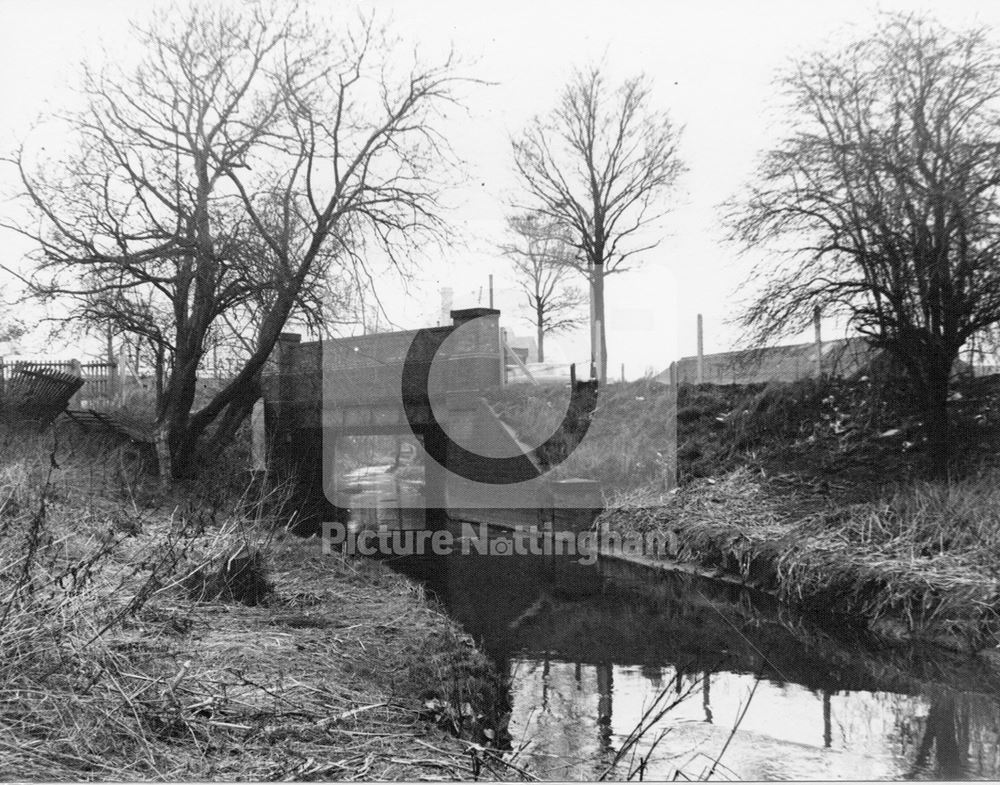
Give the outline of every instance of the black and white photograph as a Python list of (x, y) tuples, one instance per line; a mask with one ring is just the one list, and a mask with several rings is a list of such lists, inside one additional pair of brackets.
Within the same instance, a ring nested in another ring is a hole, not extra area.
[(1000, 781), (1000, 4), (986, 0), (619, 0), (0, 0), (0, 782), (739, 782)]

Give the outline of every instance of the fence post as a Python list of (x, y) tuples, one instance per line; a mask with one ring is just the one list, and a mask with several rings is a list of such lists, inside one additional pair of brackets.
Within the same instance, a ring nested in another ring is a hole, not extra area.
[(699, 386), (704, 383), (704, 360), (703, 337), (703, 318), (700, 312), (697, 316), (697, 355), (696, 378), (696, 382)]
[(123, 348), (116, 359), (117, 391), (118, 395), (116, 401), (120, 407), (125, 401), (125, 389), (127, 378), (127, 356)]
[[(69, 361), (70, 370), (72, 374), (82, 379), (83, 375), (82, 366), (79, 360), (74, 358)], [(80, 408), (82, 405), (82, 396), (83, 386), (81, 386), (73, 395), (70, 400), (70, 405), (76, 408)]]
[(265, 429), (264, 402), (262, 397), (254, 403), (251, 414), (251, 472), (266, 472), (267, 439)]
[(105, 397), (109, 405), (115, 401), (117, 396), (117, 360), (111, 355), (109, 355), (105, 365)]

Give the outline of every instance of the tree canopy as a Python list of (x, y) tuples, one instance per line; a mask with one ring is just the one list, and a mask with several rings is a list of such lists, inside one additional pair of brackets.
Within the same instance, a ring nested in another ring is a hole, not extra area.
[[(31, 220), (9, 226), (35, 242), (34, 293), (76, 301), (76, 316), (112, 323), (145, 337), (169, 356), (169, 376), (161, 405), (161, 462), (183, 472), (205, 427), (222, 415), (221, 432), (228, 432), (245, 416), (257, 393), (260, 371), (292, 311), (310, 314), (324, 301), (330, 318), (329, 281), (349, 279), (371, 284), (370, 252), (377, 247), (401, 271), (411, 248), (442, 238), (445, 226), (437, 211), (441, 164), (449, 160), (448, 146), (434, 126), (457, 81), (450, 58), (433, 66), (399, 56), (393, 39), (370, 20), (361, 19), (333, 33), (297, 8), (256, 4), (234, 7), (211, 4), (169, 9), (135, 32), (144, 53), (136, 69), (109, 64), (86, 68), (83, 84), (84, 109), (63, 119), (70, 152), (57, 157), (21, 150), (8, 161), (17, 168)], [(233, 379), (204, 406), (192, 413), (197, 369), (214, 330), (234, 321), (252, 326), (245, 360)]]
[(947, 452), (947, 403), (949, 376), (959, 351), (972, 334), (1000, 322), (1000, 56), (986, 29), (955, 32), (913, 14), (884, 17), (878, 31), (835, 51), (817, 53), (797, 61), (780, 80), (788, 100), (787, 132), (781, 142), (765, 154), (749, 192), (730, 206), (734, 238), (749, 247), (761, 246), (778, 253), (754, 269), (760, 291), (743, 319), (761, 341), (797, 331), (806, 325), (815, 307), (843, 315), (872, 342), (889, 350), (905, 369), (924, 405), (929, 436), (940, 461)]

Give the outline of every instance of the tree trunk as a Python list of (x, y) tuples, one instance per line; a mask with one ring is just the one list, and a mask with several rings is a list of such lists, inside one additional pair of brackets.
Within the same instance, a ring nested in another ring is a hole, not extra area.
[(537, 325), (537, 360), (539, 363), (544, 362), (544, 339), (545, 333), (541, 318), (539, 318)]
[(235, 438), (237, 429), (250, 414), (254, 405), (262, 394), (261, 377), (258, 372), (227, 406), (221, 417), (212, 437), (212, 451), (217, 453)]
[(952, 363), (943, 359), (935, 358), (929, 364), (926, 378), (924, 394), (924, 427), (928, 442), (929, 468), (933, 478), (944, 480), (948, 479), (949, 460), (951, 451), (948, 406), (950, 372)]
[[(264, 318), (258, 330), (258, 337), (254, 353), (247, 361), (234, 378), (203, 407), (193, 414), (189, 413), (194, 390), (192, 385), (182, 437), (172, 446), (174, 476), (178, 477), (188, 468), (200, 438), (210, 424), (219, 416), (226, 412), (222, 436), (228, 431), (233, 432), (250, 412), (255, 401), (259, 397), (261, 372), (276, 343), (301, 288), (307, 267), (303, 265), (298, 274)], [(196, 372), (197, 360), (192, 370)]]
[(595, 264), (593, 270), (593, 283), (594, 317), (598, 326), (597, 335), (591, 338), (600, 348), (600, 361), (597, 368), (599, 386), (604, 386), (607, 382), (607, 351), (605, 313), (604, 288), (605, 273), (603, 264)]
[(158, 418), (163, 414), (165, 390), (165, 348), (161, 345), (155, 345), (154, 350), (155, 402), (155, 410)]
[(154, 437), (158, 472), (160, 483), (164, 485), (168, 484), (173, 476), (173, 467), (169, 442), (169, 430), (165, 422), (156, 427)]
[[(959, 725), (954, 697), (948, 697), (933, 700), (927, 716), (925, 730), (911, 772), (911, 776), (921, 773), (931, 773), (942, 779), (960, 779), (964, 773), (964, 765), (968, 749), (967, 740), (960, 738)], [(934, 766), (931, 765), (930, 754), (933, 748), (935, 755)]]
[[(166, 404), (161, 419), (161, 424), (166, 430), (165, 437), (170, 456), (169, 465), (169, 475), (175, 479), (184, 475), (190, 468), (196, 437), (192, 439), (189, 426), (197, 388), (197, 371), (200, 355), (197, 351), (183, 351), (179, 348), (175, 355), (173, 368), (165, 393)], [(161, 459), (161, 471), (165, 468)]]

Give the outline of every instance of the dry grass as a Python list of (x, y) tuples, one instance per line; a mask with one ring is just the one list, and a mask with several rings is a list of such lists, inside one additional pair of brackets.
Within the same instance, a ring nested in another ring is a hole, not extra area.
[(986, 475), (951, 484), (920, 483), (903, 487), (875, 501), (843, 506), (790, 478), (765, 478), (744, 468), (720, 478), (697, 481), (675, 494), (635, 491), (614, 498), (603, 518), (616, 530), (667, 531), (674, 544), (671, 556), (726, 571), (797, 604), (854, 618), (892, 636), (926, 638), (967, 650), (996, 644), (1000, 638), (1000, 496), (996, 475)]
[[(567, 456), (569, 446), (563, 442), (553, 445), (550, 454), (541, 455), (543, 462), (558, 466), (554, 475), (583, 476), (597, 480), (609, 487), (634, 487), (650, 482), (663, 481), (674, 434), (669, 426), (676, 404), (668, 388), (649, 378), (625, 384), (608, 385), (600, 394), (594, 420), (583, 443)], [(536, 445), (552, 434), (561, 423), (569, 403), (569, 388), (562, 385), (527, 386), (517, 385), (498, 390), (490, 401), (499, 415), (528, 442)]]
[[(5, 780), (407, 779), (513, 775), (486, 744), (504, 732), (503, 690), (482, 655), (412, 585), (375, 564), (351, 564), (321, 554), (318, 542), (277, 535), (265, 512), (275, 504), (259, 491), (197, 516), (183, 499), (162, 499), (152, 505), (79, 487), (80, 471), (47, 438), (11, 449), (0, 463), (0, 756)], [(257, 554), (274, 589), (251, 608), (222, 591), (213, 602), (190, 598), (192, 575), (220, 576), (239, 554)]]
[(985, 475), (949, 484), (922, 482), (898, 490), (882, 499), (815, 514), (795, 526), (791, 547), (778, 561), (779, 579), (795, 599), (821, 603), (835, 610), (858, 612), (869, 618), (899, 617), (909, 630), (935, 630), (940, 634), (966, 640), (973, 648), (997, 642), (1000, 625), (1000, 495), (995, 475)]

